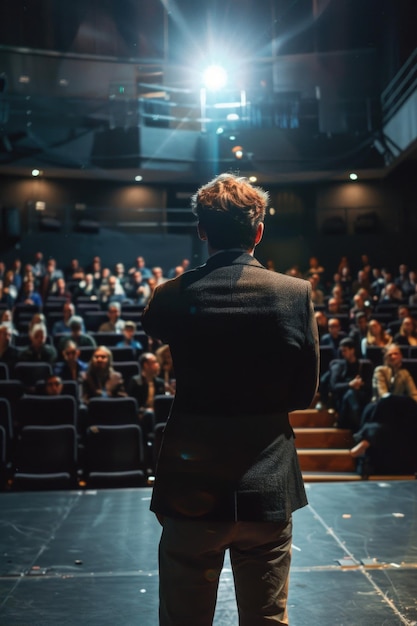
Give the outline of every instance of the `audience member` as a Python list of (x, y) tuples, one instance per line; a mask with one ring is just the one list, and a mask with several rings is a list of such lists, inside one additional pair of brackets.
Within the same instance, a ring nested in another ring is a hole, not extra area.
[(366, 314), (363, 312), (358, 312), (355, 316), (355, 320), (353, 324), (351, 324), (350, 329), (348, 335), (355, 343), (356, 353), (359, 359), (362, 355), (362, 340), (366, 338), (368, 330), (368, 320)]
[(328, 332), (321, 337), (320, 342), (320, 346), (331, 346), (333, 350), (333, 358), (339, 358), (339, 347), (341, 340), (346, 337), (346, 333), (341, 330), (341, 324), (338, 318), (330, 318), (328, 322)]
[(328, 333), (328, 319), (324, 312), (322, 311), (316, 311), (314, 315), (317, 323), (319, 335), (320, 339), (323, 335)]
[(151, 292), (150, 286), (147, 281), (143, 279), (142, 273), (138, 270), (130, 275), (130, 282), (126, 286), (126, 295), (132, 302), (137, 304), (140, 306), (145, 306), (149, 299)]
[(11, 332), (11, 337), (12, 339), (18, 335), (19, 335), (19, 332), (14, 323), (13, 318), (13, 314), (11, 309), (3, 309), (5, 310), (1, 311), (0, 318), (0, 324), (9, 327), (9, 328)]
[(131, 274), (138, 270), (140, 271), (144, 280), (148, 280), (152, 276), (152, 272), (151, 269), (146, 266), (146, 264), (145, 260), (143, 256), (139, 256), (136, 258), (135, 265), (131, 268), (130, 268), (128, 273)]
[(11, 342), (12, 334), (9, 326), (3, 323), (0, 326), (0, 362), (5, 363), (8, 367), (9, 376), (10, 378), (13, 374), (14, 367), (18, 360), (19, 354), (19, 350), (12, 345)]
[(358, 471), (363, 474), (376, 473), (414, 473), (417, 469), (417, 389), (413, 379), (408, 370), (402, 367), (402, 354), (400, 349), (396, 344), (392, 344), (385, 349), (384, 365), (375, 368), (373, 378), (374, 401), (366, 406), (363, 412), (360, 429), (354, 434), (355, 445), (351, 450), (351, 455), (358, 460)]
[(143, 351), (143, 347), (141, 343), (135, 339), (134, 335), (136, 331), (136, 322), (128, 320), (124, 324), (122, 332), (124, 338), (116, 344), (116, 347), (130, 347), (134, 350), (136, 357), (139, 355), (139, 352)]
[(367, 354), (367, 346), (378, 346), (382, 348), (386, 346), (392, 342), (392, 338), (383, 327), (381, 323), (376, 319), (371, 319), (368, 323), (368, 330), (366, 336), (361, 343), (361, 352), (363, 357), (366, 358)]
[(324, 304), (324, 295), (323, 291), (319, 288), (320, 278), (319, 273), (314, 273), (309, 276), (308, 280), (310, 281), (312, 288), (312, 301), (314, 305), (319, 305), (319, 306)]
[(120, 283), (117, 277), (112, 275), (108, 277), (107, 282), (103, 284), (100, 288), (100, 302), (103, 304), (117, 303), (121, 303), (126, 300), (126, 295), (124, 289)]
[(54, 374), (47, 377), (45, 381), (45, 391), (46, 395), (51, 396), (57, 396), (62, 394), (63, 388), (63, 382), (61, 377)]
[(111, 350), (105, 346), (98, 346), (95, 350), (89, 363), (82, 382), (82, 400), (87, 405), (91, 398), (96, 397), (106, 398), (115, 397), (124, 397), (127, 395), (125, 390), (123, 377), (120, 372), (116, 371), (113, 367), (113, 362)]
[(53, 324), (52, 331), (51, 330), (53, 336), (59, 334), (70, 334), (71, 330), (69, 324), (70, 320), (75, 314), (75, 306), (70, 302), (64, 302), (62, 312), (63, 316), (62, 319), (57, 321)]
[(54, 370), (55, 374), (59, 375), (63, 380), (73, 380), (79, 383), (82, 382), (84, 372), (86, 372), (88, 365), (84, 361), (80, 360), (80, 351), (76, 343), (69, 338), (66, 342), (61, 354), (62, 354), (63, 361), (58, 361), (55, 365)]
[(108, 321), (101, 324), (98, 330), (100, 332), (109, 332), (122, 333), (125, 323), (121, 318), (121, 306), (120, 302), (115, 301), (108, 304)]
[(47, 337), (47, 330), (45, 325), (41, 324), (35, 324), (30, 330), (29, 335), (30, 345), (20, 352), (18, 360), (25, 362), (46, 362), (52, 364), (54, 363), (57, 357), (56, 349), (51, 345), (46, 343)]
[(74, 291), (74, 300), (80, 297), (89, 297), (93, 301), (98, 300), (98, 290), (94, 283), (94, 279), (93, 274), (89, 273), (84, 276), (84, 278), (80, 280), (77, 286)]
[(175, 373), (173, 367), (173, 362), (170, 348), (168, 344), (163, 344), (155, 350), (155, 355), (160, 365), (161, 371), (165, 384), (165, 391), (171, 394), (175, 394)]
[(165, 394), (165, 383), (163, 379), (159, 377), (160, 371), (160, 365), (156, 356), (150, 352), (145, 352), (139, 357), (140, 374), (132, 377), (128, 384), (127, 389), (128, 395), (136, 399), (139, 409), (139, 421), (144, 437), (144, 441), (147, 441), (155, 426), (154, 409), (153, 411), (155, 395)]
[(79, 347), (96, 347), (96, 341), (90, 334), (83, 332), (83, 320), (81, 316), (74, 315), (70, 318), (69, 323), (69, 327), (70, 331), (69, 335), (63, 336), (59, 342), (58, 349), (60, 355), (61, 355), (69, 339), (70, 339)]
[(399, 331), (394, 337), (394, 343), (401, 346), (413, 346), (417, 345), (417, 324), (415, 319), (410, 316), (403, 318)]
[(358, 360), (355, 342), (347, 336), (340, 343), (339, 347), (341, 358), (331, 361), (329, 368), (330, 373), (329, 382), (329, 389), (332, 396), (333, 406), (337, 414), (337, 427), (358, 431), (361, 415), (364, 408), (371, 400), (372, 392), (372, 374), (373, 368), (371, 363)]
[(25, 280), (23, 283), (22, 288), (17, 299), (17, 303), (33, 305), (38, 306), (40, 309), (43, 305), (41, 294), (35, 290), (35, 284), (33, 280)]

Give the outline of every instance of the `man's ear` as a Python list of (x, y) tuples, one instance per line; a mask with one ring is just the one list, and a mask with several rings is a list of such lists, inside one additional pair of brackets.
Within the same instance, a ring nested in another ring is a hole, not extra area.
[(205, 241), (207, 240), (207, 236), (205, 231), (203, 227), (202, 227), (200, 223), (198, 223), (197, 226), (197, 230), (200, 240)]
[(263, 235), (264, 229), (264, 223), (262, 222), (258, 225), (254, 244), (257, 245), (261, 240)]

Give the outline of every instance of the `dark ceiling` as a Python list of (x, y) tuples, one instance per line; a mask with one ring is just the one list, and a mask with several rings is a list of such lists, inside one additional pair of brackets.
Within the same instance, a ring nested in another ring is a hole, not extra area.
[[(144, 0), (74, 0), (69, 4), (58, 0), (3, 0), (0, 7), (0, 173), (27, 175), (34, 166), (51, 176), (102, 178), (128, 181), (140, 173), (147, 182), (192, 182), (220, 169), (238, 169), (261, 180), (310, 180), (343, 178), (353, 169), (368, 177), (382, 177), (415, 154), (412, 148), (393, 159), (384, 137), (384, 116), (380, 96), (416, 47), (417, 34), (406, 26), (417, 21), (417, 3), (413, 0), (294, 0), (269, 0), (261, 3), (248, 0), (167, 0), (151, 3)], [(217, 95), (203, 112), (196, 70), (211, 61), (230, 63), (233, 79), (229, 91)], [(237, 121), (226, 117), (239, 114)], [(241, 159), (235, 156), (241, 147)]]

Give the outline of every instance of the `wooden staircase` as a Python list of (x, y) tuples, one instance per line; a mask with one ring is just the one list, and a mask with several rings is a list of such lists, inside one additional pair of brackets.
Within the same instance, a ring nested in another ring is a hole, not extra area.
[(350, 450), (353, 445), (352, 431), (334, 427), (335, 418), (334, 414), (326, 410), (310, 409), (295, 411), (290, 414), (290, 422), (296, 435), (295, 444), (297, 449), (300, 465), (305, 482), (346, 481), (361, 480), (361, 476), (355, 472), (356, 464), (350, 454)]
[[(350, 450), (354, 444), (351, 430), (338, 429), (335, 424), (335, 412), (310, 408), (305, 410), (301, 410), (290, 413), (290, 421), (296, 437), (295, 443), (303, 476), (305, 482), (361, 481), (362, 477), (356, 472), (356, 460), (350, 456)], [(376, 475), (369, 476), (367, 480), (416, 480), (416, 475), (392, 475), (386, 476)]]

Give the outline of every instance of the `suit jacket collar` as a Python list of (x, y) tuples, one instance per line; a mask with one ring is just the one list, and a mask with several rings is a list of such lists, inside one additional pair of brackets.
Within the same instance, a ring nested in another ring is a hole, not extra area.
[(209, 257), (204, 266), (211, 269), (228, 265), (252, 265), (258, 267), (263, 267), (261, 263), (254, 257), (245, 251), (236, 249), (229, 249), (220, 251)]

